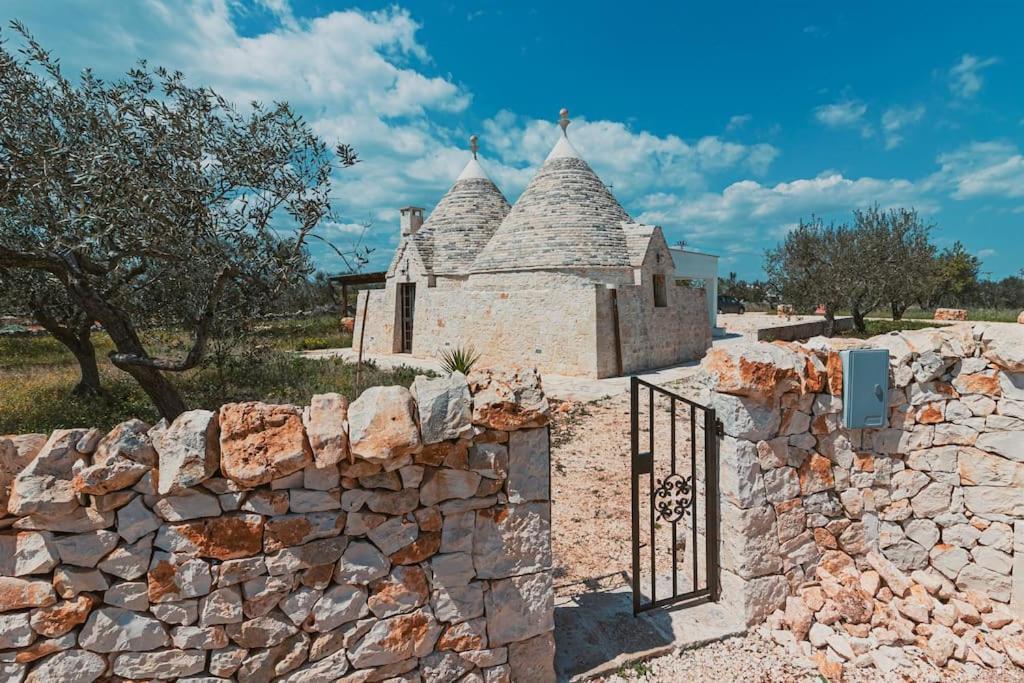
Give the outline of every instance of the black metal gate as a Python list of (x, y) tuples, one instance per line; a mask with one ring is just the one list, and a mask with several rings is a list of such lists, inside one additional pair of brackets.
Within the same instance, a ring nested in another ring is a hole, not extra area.
[(718, 439), (720, 427), (714, 410), (633, 376), (631, 382), (632, 579), (634, 614), (675, 603), (717, 601), (719, 595), (718, 554)]

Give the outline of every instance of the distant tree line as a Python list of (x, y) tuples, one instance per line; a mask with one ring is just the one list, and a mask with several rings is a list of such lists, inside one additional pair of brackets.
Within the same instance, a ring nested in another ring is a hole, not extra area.
[(874, 311), (885, 309), (893, 320), (900, 320), (911, 305), (930, 310), (939, 306), (1024, 309), (1024, 271), (997, 281), (981, 278), (981, 261), (958, 242), (939, 250), (932, 240), (933, 225), (924, 222), (916, 210), (903, 208), (884, 210), (875, 206), (854, 211), (851, 222), (826, 224), (820, 217), (803, 220), (775, 247), (766, 251), (764, 264), (767, 280), (746, 282), (737, 278), (735, 273), (719, 280), (719, 293), (754, 302), (786, 302), (807, 313), (823, 306), (831, 335), (836, 314), (849, 310), (857, 330), (866, 331), (865, 318)]

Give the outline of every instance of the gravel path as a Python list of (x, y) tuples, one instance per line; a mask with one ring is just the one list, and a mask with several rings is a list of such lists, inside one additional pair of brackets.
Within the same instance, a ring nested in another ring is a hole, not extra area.
[[(756, 630), (744, 637), (732, 638), (695, 649), (680, 651), (625, 668), (615, 675), (600, 680), (612, 683), (635, 681), (666, 683), (697, 682), (734, 683), (820, 683), (824, 680), (810, 662), (794, 656), (783, 647), (766, 638)], [(849, 683), (968, 683), (1018, 683), (1024, 681), (1024, 673), (1019, 669), (992, 670), (953, 661), (946, 669), (941, 670), (924, 661), (914, 660), (911, 664), (883, 674), (873, 667), (859, 669), (848, 666), (844, 668), (843, 681)]]

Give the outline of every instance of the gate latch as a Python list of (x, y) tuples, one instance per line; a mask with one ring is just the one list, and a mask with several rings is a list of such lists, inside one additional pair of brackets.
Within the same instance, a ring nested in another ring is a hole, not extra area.
[(635, 474), (648, 474), (653, 472), (653, 452), (640, 452), (634, 457), (633, 468)]
[(715, 429), (716, 435), (720, 437), (725, 436), (724, 424), (721, 420), (716, 418), (715, 421)]

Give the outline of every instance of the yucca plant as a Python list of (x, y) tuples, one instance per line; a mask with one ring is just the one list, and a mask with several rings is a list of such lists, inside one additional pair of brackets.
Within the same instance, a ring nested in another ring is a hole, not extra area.
[(442, 367), (449, 375), (457, 371), (467, 376), (474, 364), (479, 360), (480, 356), (471, 346), (463, 347), (460, 346), (455, 348), (447, 349), (441, 353), (441, 361)]

